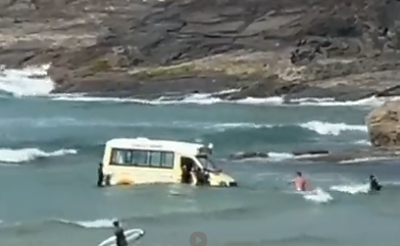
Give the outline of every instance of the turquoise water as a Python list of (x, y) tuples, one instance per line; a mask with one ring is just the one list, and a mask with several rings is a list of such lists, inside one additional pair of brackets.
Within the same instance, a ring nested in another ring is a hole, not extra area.
[[(229, 245), (241, 246), (276, 245), (288, 245), (392, 246), (398, 244), (400, 238), (397, 226), (400, 216), (400, 169), (395, 160), (348, 165), (336, 165), (320, 163), (309, 163), (291, 158), (290, 152), (295, 150), (323, 148), (332, 149), (355, 148), (365, 146), (367, 138), (364, 119), (370, 108), (358, 106), (348, 107), (245, 105), (223, 103), (204, 105), (188, 104), (166, 105), (145, 105), (126, 102), (100, 102), (56, 101), (49, 98), (21, 97), (23, 98), (6, 97), (0, 99), (0, 183), (1, 187), (0, 220), (0, 234), (2, 245), (29, 246), (35, 245), (48, 246), (94, 246), (112, 234), (110, 227), (112, 218), (119, 218), (125, 228), (143, 228), (147, 235), (132, 245), (155, 246), (188, 246), (190, 234), (201, 230), (208, 236), (208, 245), (218, 246)], [(102, 144), (111, 137), (140, 137), (210, 142), (215, 145), (215, 158), (220, 167), (235, 178), (241, 186), (231, 189), (222, 189), (173, 185), (149, 185), (132, 188), (113, 187), (102, 189), (95, 188), (96, 167), (102, 156)], [(303, 171), (314, 187), (318, 187), (328, 194), (310, 198), (293, 192), (287, 183), (297, 170)], [(354, 194), (370, 173), (374, 173), (386, 186), (380, 195), (365, 195), (360, 191)], [(227, 157), (235, 151), (269, 151), (272, 158), (230, 162)], [(339, 185), (342, 192), (330, 189)]]

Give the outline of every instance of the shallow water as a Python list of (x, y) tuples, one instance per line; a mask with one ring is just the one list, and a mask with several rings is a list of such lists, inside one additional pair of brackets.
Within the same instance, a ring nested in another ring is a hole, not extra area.
[[(377, 163), (352, 165), (311, 164), (290, 158), (289, 151), (310, 148), (345, 148), (357, 146), (367, 137), (362, 119), (369, 110), (361, 107), (339, 107), (295, 106), (289, 107), (224, 104), (210, 105), (164, 105), (156, 106), (127, 103), (56, 101), (46, 98), (5, 98), (0, 106), (0, 135), (2, 139), (0, 153), (0, 184), (3, 188), (0, 206), (0, 234), (4, 245), (56, 245), (60, 246), (79, 245), (95, 245), (111, 234), (110, 224), (113, 218), (120, 218), (125, 228), (143, 228), (147, 233), (137, 244), (151, 246), (188, 245), (190, 234), (195, 231), (203, 231), (207, 236), (209, 245), (393, 245), (398, 242), (397, 224), (400, 214), (397, 209), (400, 204), (400, 169), (395, 160)], [(139, 136), (210, 142), (214, 143), (217, 161), (222, 168), (238, 180), (240, 187), (231, 189), (203, 188), (180, 185), (157, 185), (139, 186), (134, 189), (116, 187), (101, 189), (95, 188), (95, 170), (102, 153), (102, 145), (108, 138)], [(311, 197), (293, 192), (292, 187), (287, 184), (296, 170), (302, 170), (313, 184), (333, 199), (328, 200), (324, 194)], [(365, 195), (361, 190), (353, 194), (371, 172), (387, 184), (380, 195)], [(229, 154), (245, 150), (262, 150), (275, 153), (272, 158), (233, 162), (225, 160)], [(335, 186), (342, 186), (341, 191), (329, 190)]]
[[(38, 92), (28, 91), (22, 82), (19, 87), (9, 87), (10, 81), (0, 81), (0, 89), (10, 92), (0, 96), (0, 181), (1, 188), (0, 219), (1, 245), (14, 246), (59, 246), (96, 245), (112, 234), (111, 224), (112, 218), (119, 218), (124, 228), (143, 228), (147, 234), (133, 245), (154, 246), (188, 246), (191, 232), (200, 231), (207, 233), (208, 245), (223, 246), (293, 245), (390, 246), (398, 244), (400, 238), (397, 227), (400, 214), (400, 167), (397, 160), (384, 160), (342, 165), (311, 163), (294, 159), (290, 152), (295, 150), (314, 149), (345, 149), (368, 145), (364, 116), (370, 111), (369, 101), (337, 104), (323, 101), (305, 101), (300, 105), (281, 105), (277, 98), (261, 100), (249, 99), (231, 103), (222, 102), (205, 95), (188, 96), (184, 101), (102, 100), (91, 98), (85, 99), (69, 95), (46, 97), (49, 85), (43, 85)], [(133, 188), (115, 187), (100, 189), (95, 187), (97, 163), (101, 160), (104, 142), (110, 138), (139, 136), (214, 143), (217, 164), (238, 181), (240, 187), (229, 189), (208, 188), (179, 185), (144, 185)], [(288, 182), (296, 171), (301, 171), (320, 192), (315, 195), (294, 192)], [(238, 151), (264, 151), (270, 153), (271, 158), (240, 161), (228, 161), (227, 156)], [(371, 172), (384, 183), (384, 190), (378, 195), (367, 195), (363, 185)]]

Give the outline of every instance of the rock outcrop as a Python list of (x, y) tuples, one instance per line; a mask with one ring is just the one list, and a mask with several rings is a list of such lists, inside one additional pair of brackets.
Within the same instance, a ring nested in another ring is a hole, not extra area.
[(318, 149), (314, 150), (306, 150), (294, 151), (291, 153), (295, 156), (301, 157), (301, 156), (305, 157), (304, 156), (323, 155), (326, 155), (330, 153), (328, 150)]
[(400, 101), (391, 101), (386, 103), (380, 107), (376, 108), (369, 113), (366, 118), (366, 124), (368, 128), (369, 137), (372, 145), (376, 147), (400, 147)]
[(269, 156), (269, 154), (268, 153), (260, 152), (236, 152), (238, 153), (231, 154), (229, 157), (230, 159), (235, 160), (242, 160), (252, 158), (268, 158)]
[(233, 99), (249, 96), (260, 97), (280, 95), (286, 95), (290, 98), (303, 97), (333, 97), (344, 100), (361, 98), (373, 95), (398, 95), (396, 82), (399, 78), (400, 56), (397, 52), (400, 47), (400, 33), (399, 22), (400, 2), (395, 0), (247, 0), (167, 0), (163, 1), (147, 0), (55, 0), (50, 2), (46, 0), (0, 0), (0, 63), (15, 67), (51, 62), (50, 75), (58, 85), (54, 92), (87, 92), (117, 96), (130, 96), (135, 95), (152, 96), (169, 92), (188, 92), (192, 91), (207, 92), (241, 86), (242, 91), (228, 96)]

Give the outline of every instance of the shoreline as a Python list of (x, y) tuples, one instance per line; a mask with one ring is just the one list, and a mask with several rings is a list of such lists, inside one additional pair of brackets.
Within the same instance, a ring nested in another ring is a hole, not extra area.
[[(165, 101), (163, 102), (184, 100), (190, 97), (194, 97), (198, 96), (204, 99), (214, 99), (215, 102), (238, 102), (247, 104), (300, 105), (340, 106), (363, 105), (378, 106), (389, 100), (397, 98), (397, 94), (392, 92), (388, 89), (386, 95), (376, 93), (372, 90), (368, 92), (363, 89), (359, 89), (343, 85), (332, 88), (310, 87), (303, 87), (294, 92), (282, 90), (278, 93), (262, 94), (258, 93), (259, 90), (253, 90), (241, 81), (235, 81), (219, 80), (216, 78), (186, 78), (185, 81), (167, 81), (149, 82), (147, 87), (142, 83), (131, 83), (132, 87), (130, 89), (125, 87), (123, 91), (116, 90), (92, 92), (94, 91), (71, 91), (58, 86), (47, 74), (50, 64), (43, 64), (41, 65), (33, 65), (19, 69), (15, 69), (3, 68), (0, 72), (0, 77), (5, 81), (4, 84), (0, 84), (0, 88), (12, 94), (22, 95), (49, 95), (53, 97), (77, 98), (81, 97), (85, 100), (90, 100), (90, 98), (97, 98), (93, 100), (123, 100), (127, 101), (131, 100), (156, 101)], [(16, 83), (17, 87), (8, 85), (14, 80), (21, 80)], [(204, 86), (208, 80), (212, 81), (213, 86)], [(24, 91), (22, 92), (12, 91), (18, 87)], [(139, 91), (135, 89), (137, 86), (142, 87)], [(29, 87), (32, 91), (28, 89), (22, 89)], [(258, 83), (254, 81), (253, 85)]]
[[(283, 2), (255, 0), (248, 2), (215, 0), (206, 3), (200, 0), (148, 1), (137, 0), (108, 2), (87, 0), (78, 0), (73, 2), (58, 1), (53, 6), (40, 2), (18, 4), (11, 2), (3, 6), (0, 25), (0, 63), (10, 68), (21, 68), (30, 65), (52, 63), (47, 73), (56, 85), (52, 93), (88, 93), (94, 95), (120, 97), (155, 97), (174, 92), (185, 94), (196, 92), (207, 93), (236, 88), (243, 88), (240, 92), (225, 96), (227, 100), (251, 97), (262, 98), (284, 95), (288, 98), (333, 98), (339, 101), (353, 101), (374, 96), (400, 96), (400, 89), (396, 83), (400, 78), (400, 56), (397, 45), (396, 18), (388, 13), (397, 6), (395, 1), (362, 0), (358, 2), (338, 1), (305, 1), (287, 0)], [(376, 16), (388, 16), (383, 24)]]

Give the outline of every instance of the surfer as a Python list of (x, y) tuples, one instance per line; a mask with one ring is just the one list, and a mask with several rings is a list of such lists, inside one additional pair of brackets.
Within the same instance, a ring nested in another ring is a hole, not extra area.
[(307, 182), (305, 178), (303, 177), (301, 172), (297, 171), (299, 172), (296, 172), (297, 175), (295, 179), (289, 183), (294, 183), (295, 185), (296, 190), (299, 191), (306, 191)]
[(104, 176), (103, 169), (103, 164), (101, 163), (99, 163), (98, 172), (97, 186), (99, 187), (103, 187)]
[(369, 178), (370, 191), (380, 191), (382, 187), (378, 182), (375, 176), (374, 175), (370, 175)]
[(120, 227), (119, 221), (114, 221), (113, 223), (114, 229), (114, 233), (116, 240), (116, 245), (119, 246), (128, 246), (128, 245), (124, 232), (123, 228)]

